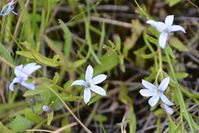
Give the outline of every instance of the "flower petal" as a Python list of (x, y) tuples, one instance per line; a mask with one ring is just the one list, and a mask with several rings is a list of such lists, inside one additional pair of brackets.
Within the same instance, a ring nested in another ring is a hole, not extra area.
[(19, 14), (14, 11), (12, 11), (13, 14), (17, 15)]
[(159, 39), (159, 45), (163, 50), (165, 48), (167, 41), (168, 37), (168, 33), (163, 32), (163, 33), (160, 34)]
[(163, 93), (160, 97), (163, 102), (167, 105), (170, 106), (174, 105), (174, 103), (172, 103)]
[(99, 74), (101, 75), (95, 76), (92, 80), (92, 84), (98, 84), (104, 81), (107, 77), (105, 74)]
[(19, 65), (15, 67), (14, 72), (17, 77), (21, 77), (21, 73), (23, 68), (23, 65)]
[(165, 20), (165, 24), (166, 24), (168, 28), (172, 26), (174, 18), (174, 15), (170, 15), (166, 17)]
[(178, 25), (172, 25), (170, 29), (169, 30), (170, 32), (181, 31), (185, 33), (187, 32), (185, 30), (182, 26)]
[(168, 78), (163, 79), (158, 87), (159, 90), (164, 91), (165, 91), (169, 84), (170, 78), (171, 77), (166, 77)]
[(21, 85), (27, 88), (27, 89), (34, 90), (35, 88), (35, 84), (31, 83), (28, 83), (24, 81), (25, 82), (21, 82)]
[(86, 86), (86, 82), (83, 80), (75, 80), (72, 84), (71, 86), (78, 85)]
[(165, 104), (161, 104), (161, 107), (170, 115), (172, 115), (174, 113), (173, 109), (168, 106)]
[(142, 89), (139, 91), (141, 95), (146, 97), (151, 96), (155, 95), (154, 94), (154, 92), (152, 92), (148, 89)]
[(2, 9), (0, 13), (0, 15), (5, 16), (6, 16), (10, 13), (11, 9), (11, 6), (8, 4), (6, 4)]
[(160, 32), (162, 32), (168, 27), (162, 22), (158, 22), (151, 20), (149, 20), (145, 23), (149, 24), (154, 27)]
[(17, 78), (14, 78), (12, 82), (9, 86), (10, 91), (14, 91), (14, 84), (16, 83), (20, 83), (21, 81), (21, 79), (16, 77)]
[(160, 96), (159, 98), (159, 95), (155, 95), (151, 97), (148, 102), (151, 107), (155, 106), (159, 100)]
[(91, 97), (91, 92), (89, 88), (85, 88), (84, 91), (84, 102), (87, 104), (89, 101)]
[(95, 85), (93, 85), (90, 89), (94, 92), (100, 95), (105, 96), (106, 96), (106, 92), (102, 87)]
[(147, 81), (143, 79), (142, 80), (142, 84), (145, 88), (150, 90), (152, 92), (156, 92), (157, 88), (156, 86)]
[(92, 79), (93, 75), (93, 69), (91, 65), (89, 65), (86, 70), (85, 78), (86, 82), (89, 82), (90, 83)]
[(37, 70), (41, 68), (41, 66), (36, 64), (37, 63), (30, 63), (26, 65), (23, 67), (23, 72), (29, 76)]

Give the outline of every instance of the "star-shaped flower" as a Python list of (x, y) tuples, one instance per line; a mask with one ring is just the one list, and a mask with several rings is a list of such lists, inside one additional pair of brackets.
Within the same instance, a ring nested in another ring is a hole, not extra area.
[(0, 13), (0, 15), (4, 16), (8, 16), (6, 15), (10, 14), (10, 12), (14, 13), (16, 15), (18, 14), (12, 10), (14, 10), (14, 6), (16, 2), (15, 0), (11, 0), (10, 2), (3, 7)]
[(158, 22), (152, 20), (148, 20), (146, 23), (151, 25), (157, 29), (160, 33), (159, 40), (158, 39), (159, 45), (163, 50), (165, 48), (167, 41), (169, 37), (169, 35), (171, 32), (180, 31), (181, 31), (185, 33), (185, 31), (183, 27), (179, 25), (173, 25), (174, 15), (170, 15), (165, 18), (165, 23), (161, 22), (158, 21)]
[(33, 90), (35, 89), (35, 87), (34, 83), (27, 83), (27, 81), (30, 75), (36, 71), (37, 70), (41, 68), (41, 66), (40, 65), (36, 65), (36, 63), (30, 63), (24, 66), (22, 65), (16, 66), (14, 72), (16, 76), (13, 80), (11, 84), (9, 85), (9, 89), (12, 91), (14, 91), (14, 84), (17, 83), (18, 83), (27, 88)]
[(100, 95), (105, 96), (106, 96), (106, 91), (101, 87), (96, 84), (98, 84), (104, 81), (107, 77), (106, 75), (102, 74), (98, 75), (93, 78), (93, 70), (92, 66), (89, 65), (86, 70), (85, 77), (85, 81), (83, 80), (77, 80), (73, 82), (71, 86), (78, 85), (84, 86), (84, 102), (87, 104), (89, 101), (91, 97), (91, 91), (92, 91)]
[(148, 102), (151, 107), (152, 105), (152, 107), (156, 105), (158, 102), (160, 98), (165, 104), (169, 106), (174, 105), (164, 94), (164, 92), (167, 88), (169, 84), (170, 78), (168, 77), (164, 79), (163, 79), (159, 86), (157, 87), (149, 82), (145, 80), (142, 80), (142, 85), (147, 89), (142, 89), (140, 90), (140, 94), (143, 96), (150, 97), (151, 95), (151, 97)]

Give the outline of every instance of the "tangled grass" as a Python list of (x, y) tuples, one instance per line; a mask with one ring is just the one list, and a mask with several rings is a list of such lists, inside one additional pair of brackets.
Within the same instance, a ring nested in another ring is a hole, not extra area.
[[(12, 0), (13, 4), (7, 7), (0, 19), (0, 69), (0, 132), (4, 133), (27, 132), (51, 132), (56, 133), (83, 132), (132, 133), (159, 132), (180, 133), (189, 132), (194, 133), (199, 132), (199, 82), (198, 78), (199, 52), (199, 9), (197, 5), (197, 0), (188, 1), (172, 0), (164, 0), (160, 1), (156, 0), (139, 1), (121, 0), (87, 0), (83, 1), (79, 0)], [(152, 108), (148, 103), (148, 99), (141, 96), (139, 92), (144, 86), (140, 83), (143, 79), (157, 86), (165, 77), (170, 77), (170, 81), (165, 94), (174, 104), (171, 108), (174, 114), (168, 114), (160, 101)], [(89, 102), (85, 104), (83, 98), (83, 87), (79, 86), (70, 87), (76, 79), (84, 79), (86, 69), (88, 65), (92, 65), (94, 69), (94, 75), (98, 75), (102, 73), (107, 74), (107, 79), (100, 86), (106, 90), (106, 96), (101, 96), (93, 93)], [(187, 33), (177, 32), (171, 34), (164, 49), (160, 48), (158, 43), (159, 33), (154, 27), (146, 24), (147, 20), (163, 21), (166, 16), (171, 14), (175, 15), (174, 23), (183, 26)], [(23, 64), (25, 65), (34, 61), (42, 67), (29, 77), (28, 82), (32, 82), (36, 86), (34, 90), (30, 90), (22, 85), (16, 84), (13, 92), (9, 90), (9, 86), (15, 76), (14, 70), (18, 65)], [(0, 5), (1, 10), (9, 1), (1, 0)]]

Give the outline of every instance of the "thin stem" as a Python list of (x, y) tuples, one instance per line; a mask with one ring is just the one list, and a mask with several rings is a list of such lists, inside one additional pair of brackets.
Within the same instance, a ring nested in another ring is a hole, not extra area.
[(162, 48), (158, 47), (158, 52), (159, 56), (158, 54), (159, 58), (159, 70), (162, 70), (162, 56), (161, 49)]
[(69, 107), (59, 95), (60, 94), (57, 94), (51, 87), (50, 89), (60, 100), (63, 104), (64, 106), (71, 114), (76, 120), (88, 133), (93, 133), (79, 120)]
[(60, 133), (64, 130), (68, 128), (70, 128), (78, 124), (75, 122), (73, 123), (72, 123), (63, 127), (60, 128), (55, 131), (51, 132), (54, 133)]
[(168, 54), (167, 50), (165, 50), (166, 54), (166, 56), (168, 63), (171, 73), (172, 77), (176, 83), (177, 87), (176, 85), (175, 93), (177, 96), (178, 101), (182, 110), (184, 116), (187, 121), (191, 131), (191, 133), (192, 133), (196, 132), (194, 130), (193, 124), (192, 126), (192, 121), (191, 116), (190, 116), (184, 101), (183, 96), (180, 90), (180, 87), (178, 83), (177, 79), (175, 75), (175, 73), (171, 60), (169, 56), (169, 52)]

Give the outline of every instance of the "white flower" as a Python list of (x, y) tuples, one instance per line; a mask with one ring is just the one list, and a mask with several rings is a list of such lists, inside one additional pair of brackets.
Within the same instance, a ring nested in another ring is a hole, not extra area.
[(151, 97), (148, 102), (151, 105), (149, 106), (153, 106), (151, 107), (155, 106), (158, 102), (160, 98), (165, 104), (169, 106), (174, 105), (164, 94), (164, 92), (168, 86), (169, 84), (170, 78), (168, 77), (164, 79), (163, 79), (159, 86), (157, 87), (147, 81), (143, 80), (142, 81), (142, 85), (147, 89), (142, 89), (139, 91), (142, 96), (150, 97), (151, 95)]
[(158, 21), (158, 22), (152, 20), (148, 20), (146, 23), (151, 25), (157, 29), (160, 33), (159, 40), (158, 39), (159, 45), (163, 50), (165, 48), (169, 35), (171, 32), (180, 31), (184, 32), (185, 34), (185, 31), (183, 27), (179, 25), (173, 25), (174, 15), (170, 15), (165, 18), (165, 23), (161, 22)]
[(105, 96), (106, 96), (106, 92), (102, 87), (95, 85), (98, 84), (104, 81), (107, 77), (106, 75), (102, 74), (99, 75), (94, 77), (93, 79), (93, 70), (92, 66), (89, 65), (86, 70), (85, 77), (85, 81), (83, 80), (77, 80), (73, 82), (71, 86), (78, 85), (84, 86), (84, 102), (87, 103), (88, 103), (91, 97), (91, 91), (92, 91), (100, 95)]
[(36, 65), (36, 63), (30, 63), (24, 66), (22, 65), (16, 66), (14, 72), (16, 76), (13, 80), (9, 87), (10, 90), (13, 91), (14, 91), (14, 85), (15, 83), (19, 83), (23, 86), (29, 89), (33, 90), (35, 89), (35, 85), (32, 83), (28, 83), (26, 82), (31, 74), (37, 70), (41, 68), (41, 66), (40, 65)]
[(14, 4), (17, 2), (15, 0), (11, 0), (10, 2), (3, 7), (0, 13), (0, 15), (5, 16), (6, 16), (11, 12), (15, 14), (16, 15), (18, 14), (12, 10), (14, 10)]
[(174, 113), (173, 109), (168, 106), (165, 104), (161, 104), (161, 107), (170, 115), (172, 115)]

